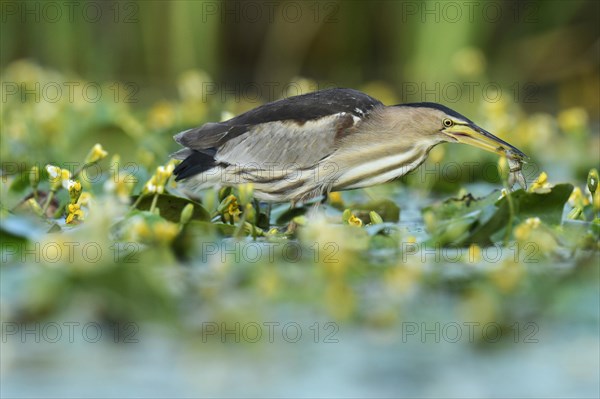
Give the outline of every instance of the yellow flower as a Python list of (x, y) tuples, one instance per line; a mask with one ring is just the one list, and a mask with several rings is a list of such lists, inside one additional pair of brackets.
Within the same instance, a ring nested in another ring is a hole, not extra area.
[(166, 221), (160, 221), (153, 224), (153, 232), (155, 237), (158, 242), (167, 244), (171, 242), (178, 234), (180, 229), (178, 225), (174, 223)]
[(61, 174), (61, 169), (60, 167), (48, 164), (47, 166), (46, 164), (46, 169), (48, 173), (50, 179), (54, 179), (58, 178)]
[(508, 193), (508, 192), (504, 187), (501, 191), (501, 194), (498, 199), (499, 200), (506, 196)]
[(549, 183), (548, 182), (548, 177), (546, 173), (547, 172), (542, 172), (535, 181), (534, 181), (529, 190), (530, 192), (541, 193), (546, 193), (550, 192), (552, 187), (554, 187)]
[(158, 187), (156, 183), (156, 177), (154, 174), (146, 183), (143, 189), (143, 193), (146, 194), (150, 194), (161, 193), (158, 191)]
[(489, 275), (491, 281), (503, 292), (509, 292), (514, 290), (522, 280), (525, 273), (523, 265), (515, 260), (507, 260), (502, 263), (500, 268), (493, 270)]
[(155, 158), (155, 154), (152, 152), (144, 148), (139, 148), (136, 154), (136, 158), (138, 159), (140, 163), (148, 169), (154, 164)]
[(587, 112), (584, 108), (578, 107), (573, 107), (560, 112), (558, 115), (557, 120), (560, 128), (567, 133), (580, 132), (586, 128), (588, 123), (588, 116)]
[(363, 224), (362, 220), (354, 215), (353, 213), (348, 220), (348, 223), (349, 225), (361, 227)]
[(227, 209), (227, 214), (233, 217), (237, 217), (241, 214), (241, 210), (240, 209), (236, 198), (232, 195), (231, 197), (233, 197), (231, 200)]
[(95, 144), (90, 151), (86, 157), (84, 161), (84, 164), (89, 165), (87, 164), (92, 164), (98, 162), (106, 157), (108, 154), (103, 148), (100, 144)]
[(514, 231), (514, 235), (516, 239), (523, 241), (527, 240), (530, 236), (532, 232), (540, 226), (541, 222), (537, 216), (533, 218), (528, 218), (522, 223), (515, 227)]
[(79, 181), (69, 180), (68, 181), (67, 186), (69, 193), (71, 204), (77, 203), (82, 191), (81, 183)]
[(335, 206), (336, 205), (342, 206), (343, 204), (343, 200), (340, 192), (331, 192), (328, 197), (329, 201), (330, 204)]
[(84, 219), (84, 215), (82, 210), (80, 209), (80, 205), (76, 204), (68, 204), (67, 207), (67, 211), (68, 211), (66, 219), (66, 224), (70, 224), (76, 221), (81, 221)]
[(467, 77), (473, 77), (478, 76), (486, 69), (486, 61), (485, 56), (479, 48), (473, 47), (464, 47), (456, 52), (452, 58), (452, 63), (455, 70), (461, 75)]
[(149, 119), (149, 126), (155, 129), (160, 129), (169, 127), (173, 125), (176, 119), (176, 115), (174, 106), (171, 103), (162, 101), (155, 105), (150, 111), (148, 119)]
[(77, 204), (78, 205), (81, 207), (88, 207), (92, 200), (92, 197), (90, 193), (88, 192), (83, 192), (79, 197)]
[(105, 192), (110, 193), (116, 194), (117, 198), (123, 203), (128, 203), (131, 192), (137, 181), (137, 179), (128, 173), (120, 171), (115, 173), (111, 179), (107, 179), (104, 184), (104, 188)]
[(238, 193), (240, 201), (241, 204), (244, 205), (248, 204), (252, 201), (253, 195), (254, 187), (252, 183), (245, 183), (247, 184), (243, 184), (238, 187)]
[(570, 205), (575, 208), (582, 208), (589, 204), (590, 202), (588, 198), (583, 194), (581, 189), (579, 187), (575, 187), (572, 192), (568, 200), (569, 204)]
[(140, 217), (132, 221), (130, 228), (128, 232), (128, 239), (132, 241), (141, 242), (147, 242), (152, 240), (153, 236), (152, 231), (148, 223), (144, 219)]
[(410, 264), (403, 263), (389, 269), (385, 273), (383, 277), (383, 281), (385, 285), (385, 289), (392, 295), (406, 295), (411, 293), (419, 286), (422, 273), (421, 268)]
[(172, 174), (175, 167), (175, 162), (171, 161), (165, 166), (161, 166), (157, 167), (155, 174), (148, 180), (144, 187), (143, 192), (146, 194), (156, 194), (154, 193), (163, 194), (165, 186), (169, 178)]
[(69, 186), (71, 181), (71, 174), (68, 170), (64, 169), (62, 169), (61, 172), (61, 180), (63, 188), (69, 190)]
[(68, 190), (71, 175), (69, 171), (53, 165), (47, 165), (46, 169), (49, 175), (49, 181), (51, 186), (51, 190), (57, 191), (61, 186)]
[(481, 247), (480, 247), (476, 244), (472, 244), (469, 246), (468, 253), (468, 259), (469, 263), (472, 263), (480, 261), (482, 257), (481, 252)]
[(153, 244), (168, 245), (179, 233), (181, 227), (177, 224), (161, 219), (156, 221), (150, 222), (141, 217), (134, 217), (131, 221), (126, 233), (127, 239), (133, 241), (148, 244)]
[(206, 102), (206, 85), (212, 83), (212, 80), (208, 74), (202, 70), (194, 69), (183, 72), (179, 77), (177, 82), (179, 95), (184, 102)]

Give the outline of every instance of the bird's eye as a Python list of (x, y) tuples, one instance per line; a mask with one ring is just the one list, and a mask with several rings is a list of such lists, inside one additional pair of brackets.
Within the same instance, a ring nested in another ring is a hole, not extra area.
[(454, 122), (450, 119), (446, 118), (447, 119), (443, 119), (443, 126), (445, 127), (449, 127), (453, 126)]

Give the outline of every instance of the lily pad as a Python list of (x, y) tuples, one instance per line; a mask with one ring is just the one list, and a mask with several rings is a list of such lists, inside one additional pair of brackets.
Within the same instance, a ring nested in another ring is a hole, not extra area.
[(499, 192), (495, 191), (483, 198), (475, 198), (469, 195), (459, 199), (451, 199), (423, 209), (427, 227), (432, 236), (431, 241), (438, 245), (464, 246), (472, 244), (485, 245), (493, 244), (495, 238), (502, 237), (506, 228), (511, 228), (522, 221), (530, 217), (537, 217), (547, 225), (555, 225), (560, 224), (564, 206), (574, 187), (569, 184), (559, 184), (546, 193), (538, 193), (519, 190), (510, 194), (513, 208), (512, 219), (509, 198), (505, 196), (499, 198)]
[[(519, 218), (538, 217), (545, 223), (550, 225), (555, 224), (560, 224), (564, 206), (573, 190), (573, 185), (569, 184), (560, 184), (553, 187), (550, 192), (542, 193), (529, 192), (522, 190), (518, 190), (511, 194), (513, 202), (515, 206), (515, 213)], [(504, 197), (495, 204), (499, 207), (504, 207), (508, 209), (509, 206), (507, 197)]]

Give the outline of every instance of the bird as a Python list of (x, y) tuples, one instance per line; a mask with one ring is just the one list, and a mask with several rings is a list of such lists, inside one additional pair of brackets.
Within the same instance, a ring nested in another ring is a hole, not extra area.
[(181, 182), (185, 191), (194, 192), (209, 187), (235, 187), (252, 182), (255, 199), (269, 203), (291, 202), (292, 206), (318, 198), (326, 198), (330, 192), (364, 188), (392, 181), (415, 169), (425, 161), (431, 149), (441, 143), (463, 143), (505, 156), (509, 159), (512, 173), (520, 172), (520, 165), (527, 156), (517, 148), (480, 127), (461, 114), (441, 104), (428, 102), (409, 103), (386, 106), (380, 101), (362, 92), (348, 88), (332, 88), (286, 98), (262, 105), (223, 122), (211, 122), (176, 134), (173, 139), (183, 147), (170, 156), (181, 161), (173, 171), (176, 181)]

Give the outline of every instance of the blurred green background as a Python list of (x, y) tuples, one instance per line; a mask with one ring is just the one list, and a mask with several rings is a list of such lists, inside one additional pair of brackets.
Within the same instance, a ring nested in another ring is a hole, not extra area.
[(373, 80), (386, 82), (397, 96), (405, 82), (433, 82), (491, 81), (503, 84), (534, 82), (541, 90), (534, 105), (547, 111), (577, 105), (586, 107), (593, 116), (598, 116), (598, 4), (594, 1), (497, 1), (493, 2), (349, 1), (297, 1), (278, 6), (276, 2), (204, 1), (176, 1), (109, 1), (72, 4), (33, 2), (3, 2), (0, 66), (4, 69), (17, 59), (29, 59), (45, 67), (93, 81), (134, 81), (142, 87), (154, 86), (164, 91), (158, 97), (167, 97), (179, 75), (190, 69), (203, 69), (215, 82), (226, 82), (232, 86), (252, 83), (277, 82), (283, 85), (299, 75), (322, 82), (355, 88)]

